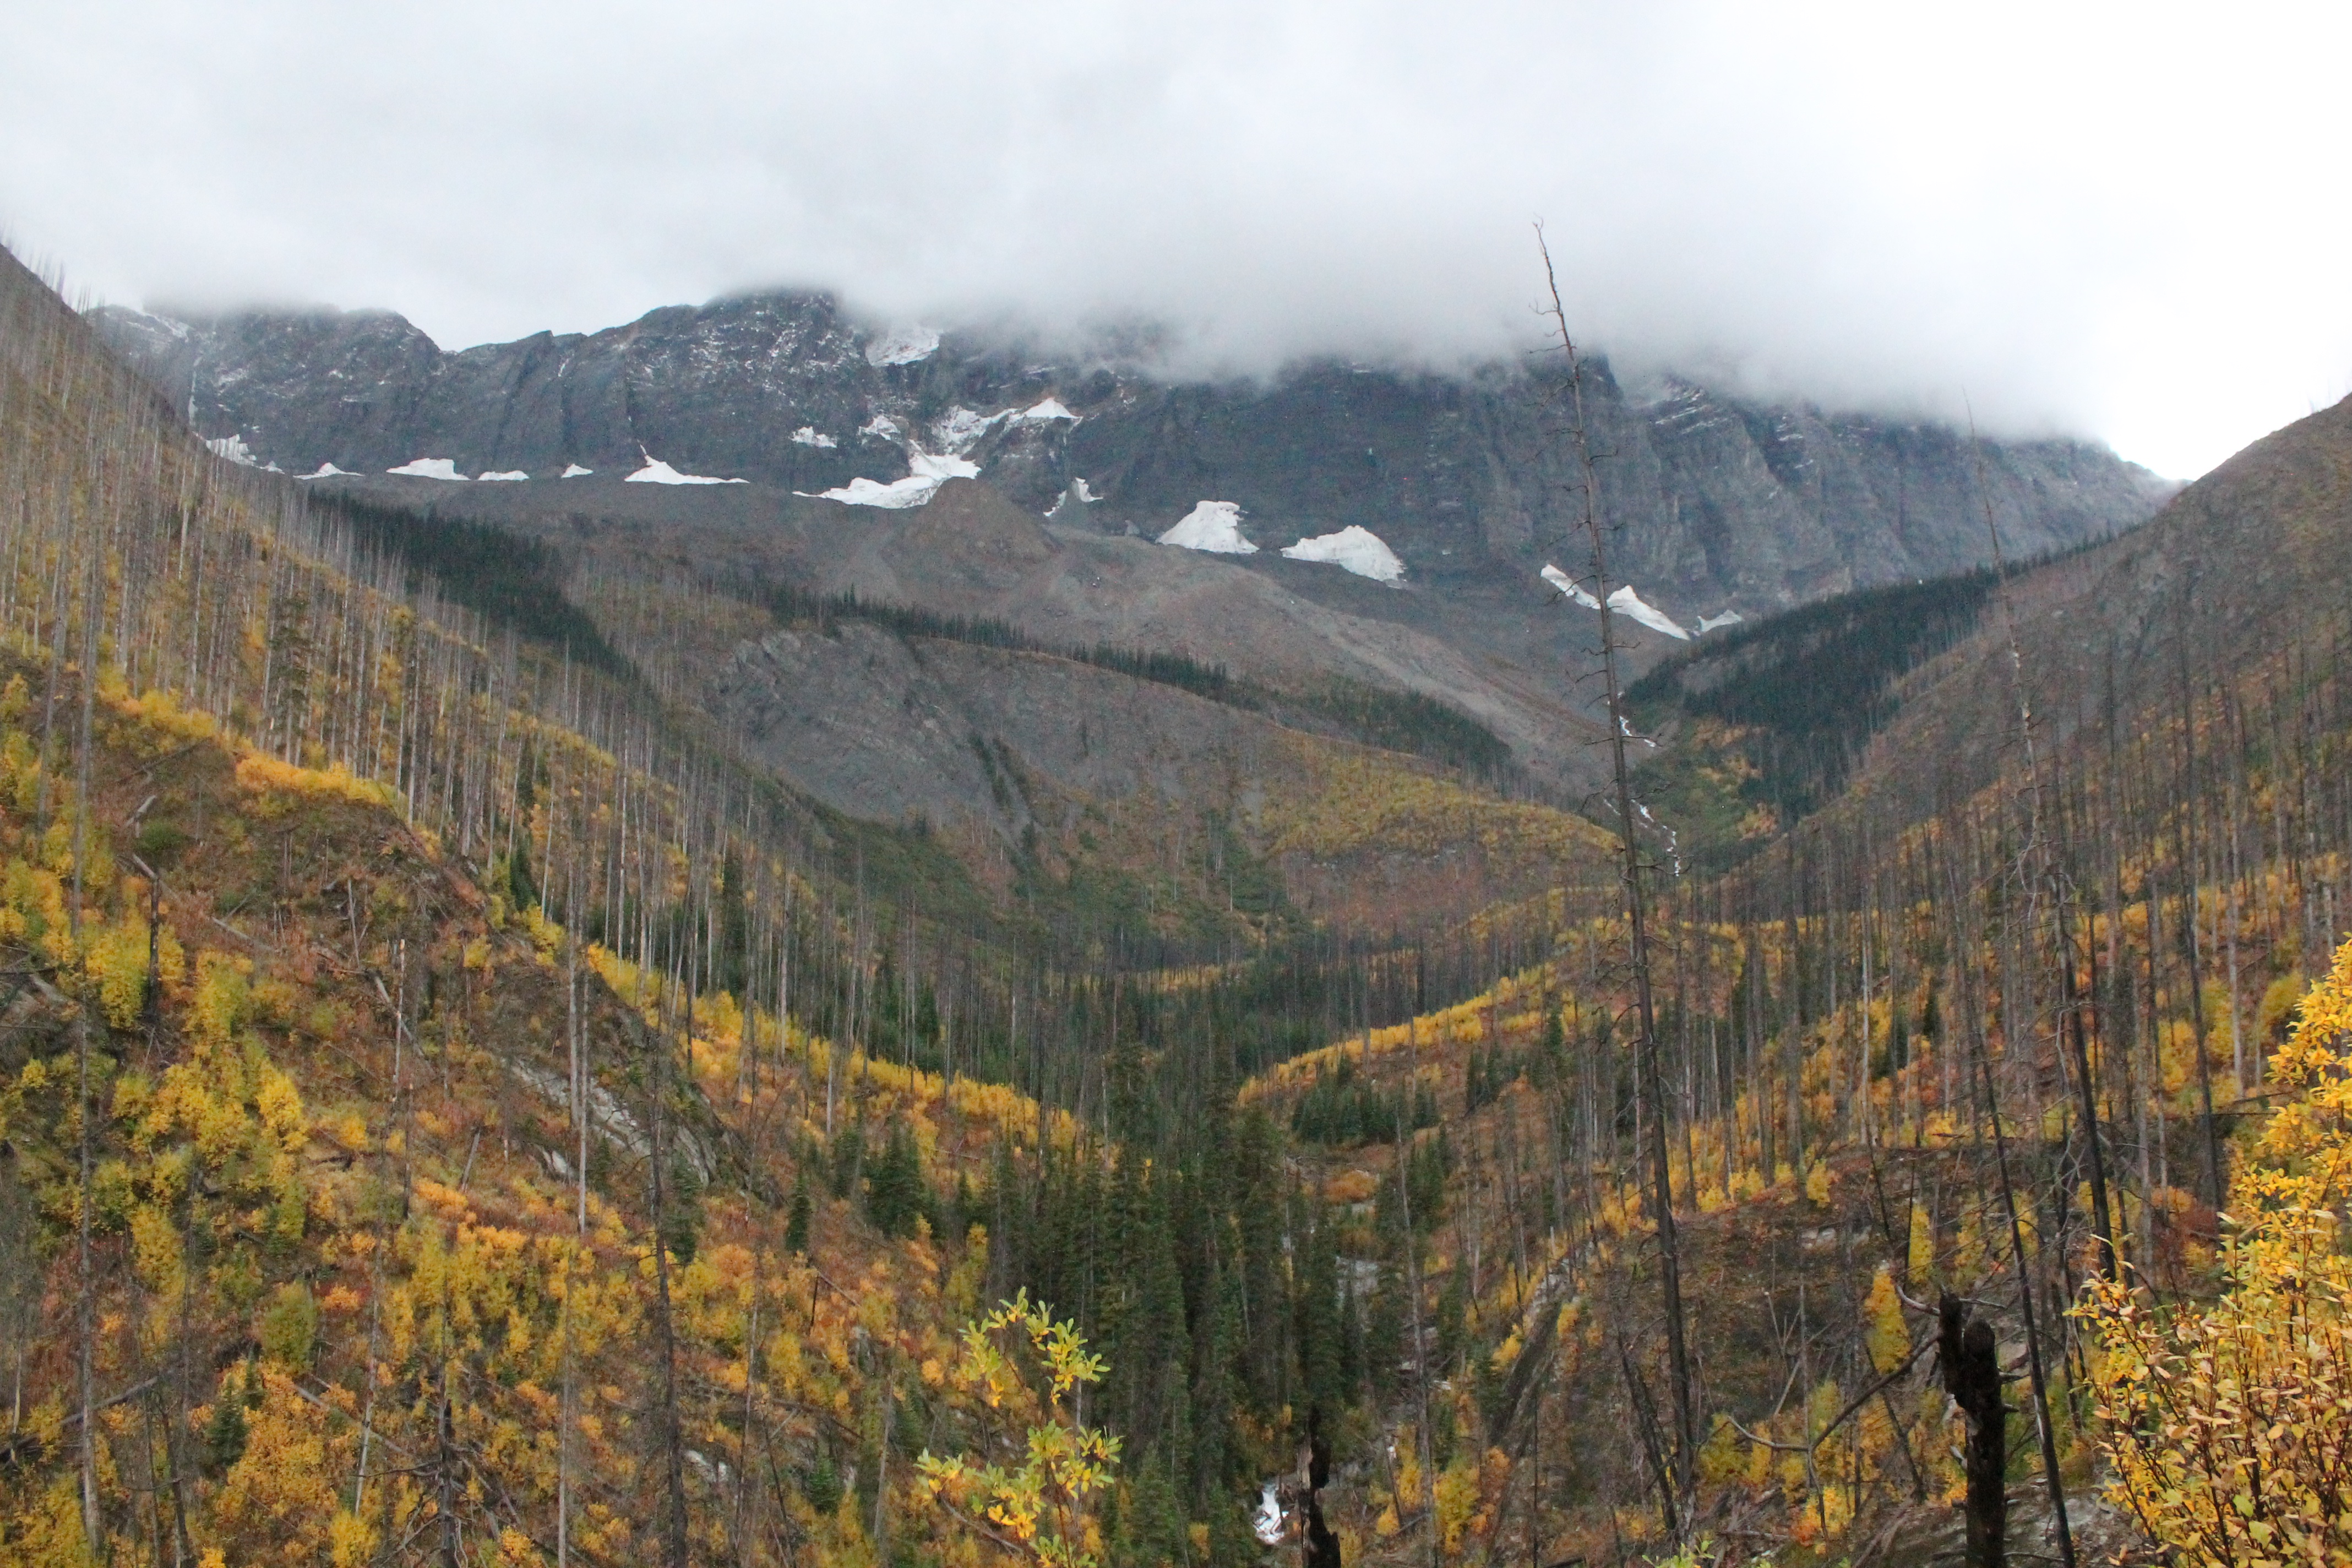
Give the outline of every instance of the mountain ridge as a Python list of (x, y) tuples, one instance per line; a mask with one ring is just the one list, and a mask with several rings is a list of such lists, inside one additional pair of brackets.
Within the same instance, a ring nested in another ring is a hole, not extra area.
[[(441, 457), (466, 473), (591, 469), (608, 479), (657, 458), (685, 472), (751, 479), (809, 493), (906, 475), (915, 451), (967, 458), (1015, 504), (1102, 531), (1157, 536), (1204, 498), (1234, 501), (1264, 549), (1356, 523), (1381, 537), (1416, 580), (1441, 583), (1573, 554), (1577, 500), (1551, 429), (1551, 374), (1498, 363), (1452, 374), (1304, 360), (1263, 381), (1165, 379), (1119, 344), (1046, 357), (1011, 336), (889, 332), (859, 326), (825, 293), (777, 291), (664, 308), (594, 334), (547, 334), (449, 352), (393, 311), (247, 311), (189, 319), (104, 306), (91, 320), (210, 439), (237, 438), (257, 459), (303, 473), (325, 464), (365, 473)], [(1621, 573), (1687, 623), (1733, 606), (1750, 616), (1849, 588), (1978, 565), (1984, 555), (1979, 483), (2021, 554), (2070, 546), (2142, 521), (2168, 487), (2096, 446), (2067, 440), (1972, 444), (1946, 426), (1756, 403), (1670, 379), (1653, 400), (1628, 392), (1599, 360), (1587, 388), (1604, 466), (1602, 511), (1622, 529)]]

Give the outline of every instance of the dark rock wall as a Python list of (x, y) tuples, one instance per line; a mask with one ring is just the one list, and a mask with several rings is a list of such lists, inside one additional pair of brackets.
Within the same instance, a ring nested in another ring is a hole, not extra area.
[[(261, 459), (299, 474), (323, 463), (372, 473), (422, 457), (450, 458), (463, 472), (522, 469), (547, 479), (572, 463), (612, 476), (656, 457), (683, 470), (811, 490), (906, 474), (908, 448), (961, 452), (1018, 504), (1043, 513), (1079, 478), (1100, 500), (1082, 509), (1087, 527), (1156, 535), (1203, 498), (1237, 501), (1261, 547), (1359, 522), (1382, 536), (1422, 584), (1580, 563), (1580, 499), (1562, 454), (1559, 384), (1508, 366), (1451, 376), (1328, 362), (1304, 363), (1267, 382), (1187, 383), (1158, 379), (1127, 363), (1041, 357), (951, 334), (937, 352), (906, 363), (872, 363), (876, 335), (847, 321), (825, 295), (780, 292), (667, 309), (593, 336), (548, 334), (446, 353), (401, 317), (383, 312), (245, 313), (188, 321), (108, 307), (95, 320), (210, 438), (237, 434)], [(1948, 427), (1755, 405), (1675, 382), (1646, 400), (1631, 397), (1599, 363), (1587, 389), (1618, 576), (1687, 621), (1733, 606), (1751, 615), (1846, 588), (1947, 572), (1989, 558), (1979, 468), (2008, 552), (2019, 559), (2096, 538), (2142, 521), (2168, 491), (2155, 478), (2100, 447), (2067, 440), (1971, 444)], [(1051, 396), (1082, 419), (980, 422)], [(793, 440), (803, 428), (834, 445)]]

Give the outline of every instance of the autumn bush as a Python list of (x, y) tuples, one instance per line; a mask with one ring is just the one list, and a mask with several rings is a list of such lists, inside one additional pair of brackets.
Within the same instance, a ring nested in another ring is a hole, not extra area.
[(2308, 994), (2271, 1077), (2278, 1102), (2232, 1184), (2233, 1224), (2221, 1253), (2221, 1291), (2209, 1302), (2155, 1303), (2142, 1292), (2111, 1285), (2095, 1288), (2087, 1310), (2101, 1346), (2094, 1372), (2105, 1453), (2115, 1471), (2109, 1495), (2180, 1563), (2219, 1568), (2269, 1568), (2352, 1563), (2352, 1259), (2343, 1253), (2340, 1212), (2352, 1166), (2352, 942)]
[[(1101, 1380), (1106, 1363), (1089, 1352), (1072, 1322), (1055, 1321), (1048, 1306), (1030, 1301), (1024, 1290), (966, 1329), (961, 1356), (946, 1378), (973, 1404), (984, 1432), (979, 1460), (923, 1454), (917, 1463), (928, 1489), (950, 1515), (1008, 1554), (1043, 1568), (1090, 1568), (1100, 1560), (1102, 1542), (1096, 1505), (1110, 1483), (1120, 1448), (1119, 1441), (1083, 1424), (1076, 1414), (1076, 1392)], [(1015, 1462), (999, 1464), (986, 1457), (994, 1448)]]

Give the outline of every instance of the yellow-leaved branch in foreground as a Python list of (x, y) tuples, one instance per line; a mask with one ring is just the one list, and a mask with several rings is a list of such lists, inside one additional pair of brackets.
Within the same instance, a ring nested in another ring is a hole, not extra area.
[(1073, 1396), (1080, 1385), (1099, 1382), (1106, 1363), (1089, 1353), (1073, 1321), (1055, 1322), (1049, 1306), (1029, 1301), (1025, 1289), (964, 1330), (961, 1354), (949, 1376), (956, 1390), (969, 1398), (981, 1430), (981, 1452), (1005, 1451), (1018, 1462), (1006, 1464), (921, 1455), (917, 1466), (931, 1495), (967, 1528), (1015, 1557), (1051, 1568), (1091, 1568), (1099, 1559), (1102, 1541), (1094, 1505), (1110, 1483), (1119, 1452), (1119, 1441), (1081, 1423)]
[(2109, 1493), (2151, 1536), (2196, 1568), (2278, 1568), (2352, 1564), (2352, 1261), (2343, 1250), (2342, 1212), (2352, 1160), (2352, 942), (2309, 993), (2272, 1074), (2274, 1107), (2232, 1182), (2230, 1232), (2221, 1255), (2221, 1293), (2209, 1302), (2153, 1303), (2142, 1294), (2102, 1284), (2086, 1305), (2101, 1347), (2094, 1370), (2105, 1450), (2115, 1474)]

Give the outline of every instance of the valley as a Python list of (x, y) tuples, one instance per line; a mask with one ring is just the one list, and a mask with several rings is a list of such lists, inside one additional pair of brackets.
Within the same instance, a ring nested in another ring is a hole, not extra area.
[[(2311, 415), (2180, 491), (2078, 442), (2009, 441), (1592, 375), (1604, 526), (1649, 621), (1622, 614), (1636, 842), (1616, 836), (1597, 615), (1548, 584), (1584, 506), (1540, 374), (1307, 364), (1265, 383), (1181, 382), (1135, 349), (871, 328), (818, 295), (756, 296), (450, 354), (389, 313), (83, 314), (0, 258), (0, 1556), (29, 1564), (1036, 1564), (1956, 1563), (1997, 1497), (2013, 1557), (2114, 1560), (2177, 1527), (2133, 1447), (2169, 1376), (2128, 1377), (2135, 1329), (2255, 1301), (2269, 1213), (2334, 1217), (2341, 1192), (2293, 1185), (2333, 1155), (2347, 895), (2352, 401)], [(966, 1328), (1004, 1302), (1047, 1304), (1101, 1363), (1052, 1385), (1070, 1347)], [(1354, 525), (1402, 563), (1395, 583), (1278, 552)], [(1218, 499), (1255, 554), (1158, 542)], [(2329, 1427), (2284, 1408), (2265, 1460), (2290, 1478)], [(1037, 1479), (1038, 1432), (1103, 1461), (1082, 1483)], [(2011, 1414), (1974, 1422), (1956, 1398), (1987, 1362)], [(2321, 1296), (2347, 1283), (2332, 1243), (2303, 1257)]]

